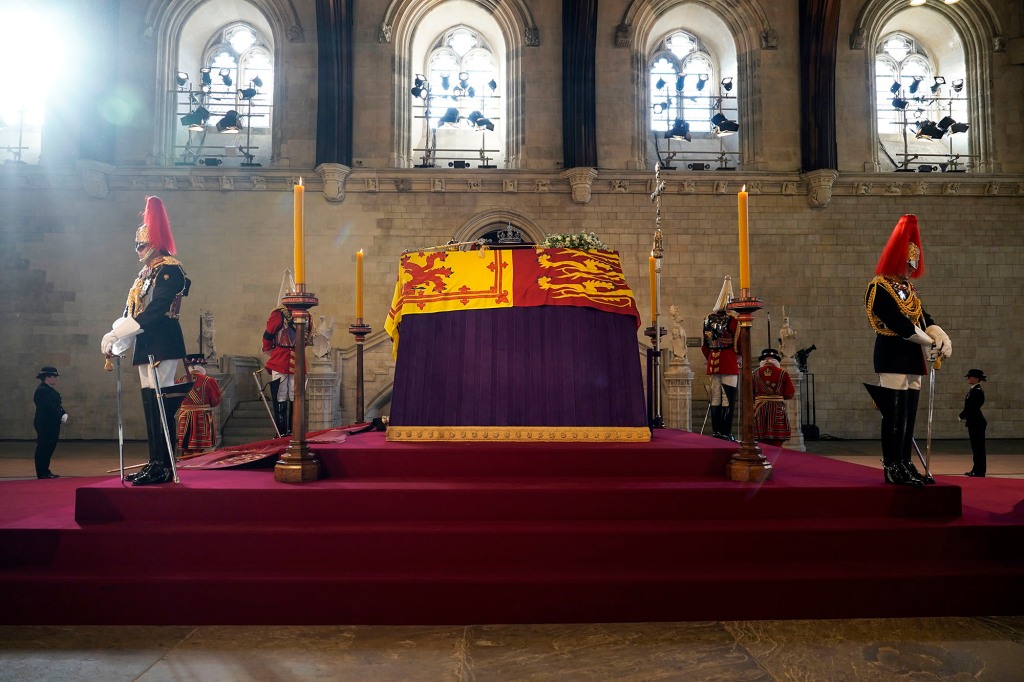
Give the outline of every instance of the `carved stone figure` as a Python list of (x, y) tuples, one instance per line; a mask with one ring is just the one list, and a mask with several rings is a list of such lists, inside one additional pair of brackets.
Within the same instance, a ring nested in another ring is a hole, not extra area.
[(319, 315), (319, 322), (312, 336), (312, 346), (315, 357), (321, 360), (325, 360), (330, 356), (334, 324), (333, 315), (328, 322), (324, 315)]
[(798, 349), (798, 336), (796, 331), (791, 327), (790, 320), (790, 313), (791, 309), (787, 306), (783, 306), (783, 321), (782, 326), (779, 331), (779, 343), (780, 351), (784, 358), (794, 358)]

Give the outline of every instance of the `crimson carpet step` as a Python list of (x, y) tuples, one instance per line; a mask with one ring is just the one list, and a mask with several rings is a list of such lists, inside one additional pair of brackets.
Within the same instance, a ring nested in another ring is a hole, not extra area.
[(372, 573), (359, 576), (338, 576), (324, 569), (292, 574), (266, 572), (237, 575), (203, 572), (170, 576), (142, 574), (127, 579), (108, 575), (78, 576), (27, 574), (0, 583), (0, 597), (8, 607), (0, 616), (4, 624), (183, 624), (194, 625), (275, 624), (429, 624), (607, 622), (685, 620), (902, 617), (911, 611), (919, 616), (1019, 614), (1024, 565), (993, 566), (981, 559), (941, 563), (910, 562), (899, 566), (886, 562), (799, 563), (772, 567), (726, 564), (698, 573), (681, 571), (489, 573), (468, 572), (436, 574), (420, 571), (400, 575)]
[(945, 561), (981, 556), (1004, 561), (1024, 559), (1024, 527), (862, 520), (858, 523), (791, 519), (738, 527), (727, 521), (691, 522), (650, 521), (646, 522), (418, 523), (352, 523), (346, 525), (260, 528), (214, 525), (187, 528), (147, 523), (128, 523), (99, 527), (41, 533), (28, 530), (0, 530), (0, 568), (55, 567), (68, 572), (104, 571), (112, 575), (132, 575), (155, 565), (163, 572), (188, 571), (199, 568), (231, 572), (241, 567), (283, 571), (302, 570), (309, 566), (328, 566), (337, 573), (376, 571), (386, 573), (414, 566), (424, 570), (487, 570), (493, 566), (530, 570), (537, 566), (562, 569), (608, 567), (672, 568), (730, 561), (770, 564), (781, 561), (863, 560), (865, 544), (888, 560), (924, 560)]
[(393, 444), (373, 432), (316, 448), (328, 479), (299, 485), (276, 483), (271, 470), (181, 470), (181, 484), (132, 488), (112, 479), (0, 482), (0, 621), (7, 623), (92, 624), (422, 624), (792, 618), (830, 618), (1004, 614), (1024, 612), (1024, 481), (949, 479), (921, 489), (884, 485), (879, 470), (789, 451), (771, 450), (774, 477), (761, 485), (728, 481), (724, 473), (734, 444), (666, 430), (648, 444)]
[(623, 478), (398, 480), (377, 479), (370, 481), (329, 480), (296, 486), (276, 484), (266, 472), (237, 472), (233, 488), (219, 485), (226, 472), (184, 472), (179, 486), (121, 487), (116, 481), (77, 489), (75, 520), (82, 524), (110, 523), (128, 519), (174, 519), (183, 524), (208, 522), (261, 524), (280, 522), (315, 524), (321, 521), (456, 520), (610, 520), (675, 519), (679, 520), (822, 517), (957, 517), (961, 512), (961, 490), (957, 486), (937, 485), (919, 489), (885, 485), (878, 481), (866, 485), (828, 486), (740, 484), (726, 481)]

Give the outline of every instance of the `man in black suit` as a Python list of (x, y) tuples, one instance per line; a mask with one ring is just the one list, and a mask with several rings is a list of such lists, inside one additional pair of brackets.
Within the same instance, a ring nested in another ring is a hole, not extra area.
[(985, 400), (984, 392), (980, 383), (988, 379), (981, 369), (969, 369), (965, 376), (970, 387), (965, 397), (964, 407), (959, 416), (961, 422), (965, 424), (968, 430), (973, 456), (973, 467), (965, 475), (971, 477), (985, 477), (987, 469), (985, 438), (987, 422), (981, 410)]
[(37, 435), (37, 446), (34, 459), (37, 479), (49, 479), (60, 478), (49, 470), (50, 461), (59, 439), (61, 425), (67, 421), (68, 416), (62, 406), (61, 394), (54, 388), (59, 374), (55, 367), (49, 366), (42, 368), (36, 378), (41, 381), (34, 394), (35, 411), (34, 425)]

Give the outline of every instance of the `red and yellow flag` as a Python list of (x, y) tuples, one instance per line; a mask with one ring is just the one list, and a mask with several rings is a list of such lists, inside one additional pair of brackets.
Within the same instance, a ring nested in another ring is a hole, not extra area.
[(403, 315), (520, 306), (565, 305), (590, 307), (609, 312), (633, 315), (639, 328), (640, 319), (633, 295), (626, 282), (618, 254), (607, 251), (584, 251), (560, 248), (554, 249), (531, 249), (409, 253), (402, 256), (392, 304), (385, 325), (397, 353), (398, 329)]

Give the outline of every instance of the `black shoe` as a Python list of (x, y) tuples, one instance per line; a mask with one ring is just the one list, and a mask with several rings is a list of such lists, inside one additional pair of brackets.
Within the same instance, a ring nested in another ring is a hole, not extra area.
[(888, 484), (905, 485), (913, 487), (923, 487), (924, 484), (922, 480), (912, 478), (906, 468), (898, 464), (894, 465), (887, 465), (883, 466), (884, 476), (885, 482)]
[(60, 476), (51, 472), (46, 472), (45, 474), (36, 476), (39, 479), (55, 479), (60, 477)]
[(132, 486), (138, 486), (160, 484), (173, 481), (173, 473), (170, 468), (159, 465), (153, 465), (145, 475), (141, 475), (132, 481)]
[(124, 480), (129, 482), (133, 482), (137, 479), (146, 475), (153, 465), (152, 461), (147, 463), (148, 464), (143, 465), (139, 471), (125, 475)]
[(965, 476), (972, 477), (984, 477), (987, 476), (983, 473), (977, 473), (972, 470), (965, 473)]
[(929, 485), (937, 483), (932, 476), (923, 474), (918, 471), (912, 461), (905, 461), (904, 466), (911, 477), (922, 482), (924, 484)]

